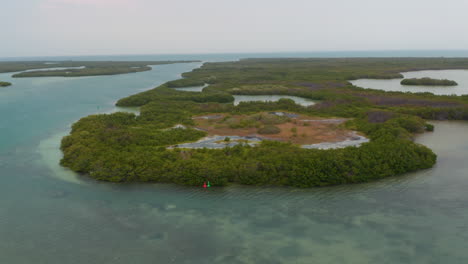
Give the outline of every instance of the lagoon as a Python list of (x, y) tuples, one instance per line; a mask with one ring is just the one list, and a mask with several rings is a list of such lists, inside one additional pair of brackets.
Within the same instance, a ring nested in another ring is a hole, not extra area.
[(316, 102), (315, 101), (300, 97), (296, 96), (276, 95), (234, 95), (235, 100), (233, 105), (237, 105), (241, 102), (246, 102), (259, 101), (266, 102), (270, 101), (273, 102), (277, 101), (281, 99), (290, 99), (294, 101), (297, 104), (304, 106), (310, 106), (315, 104)]
[(401, 85), (401, 79), (380, 80), (374, 79), (362, 79), (350, 81), (353, 85), (364, 88), (369, 88), (387, 91), (414, 92), (429, 92), (438, 95), (461, 95), (468, 94), (468, 70), (433, 70), (429, 71), (402, 72), (404, 78), (422, 78), (427, 77), (437, 79), (447, 79), (456, 81), (459, 85), (455, 86), (411, 86)]
[[(234, 99), (234, 105), (238, 105), (241, 102), (252, 102), (256, 101), (267, 102), (275, 102), (281, 99), (288, 99), (293, 100), (296, 104), (301, 105), (307, 107), (316, 104), (316, 101), (311, 100), (306, 98), (296, 96), (280, 95), (233, 95)], [(208, 86), (207, 84), (203, 86), (173, 88), (180, 91), (195, 92), (202, 92), (204, 88)]]

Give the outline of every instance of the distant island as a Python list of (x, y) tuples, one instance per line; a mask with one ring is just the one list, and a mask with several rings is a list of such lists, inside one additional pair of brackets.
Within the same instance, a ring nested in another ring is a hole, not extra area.
[[(466, 97), (416, 93), (390, 92), (361, 88), (352, 85), (348, 80), (359, 78), (385, 79), (412, 70), (439, 69), (468, 69), (468, 58), (330, 58), (292, 59), (245, 59), (233, 62), (205, 63), (202, 67), (183, 74), (181, 79), (169, 82), (154, 89), (120, 99), (116, 105), (124, 107), (140, 107), (140, 114), (124, 113), (101, 114), (84, 117), (73, 125), (70, 135), (63, 138), (61, 148), (64, 154), (61, 165), (101, 181), (122, 182), (155, 182), (202, 186), (208, 182), (213, 186), (225, 186), (233, 183), (251, 185), (309, 187), (366, 182), (432, 167), (436, 162), (436, 156), (428, 147), (412, 142), (415, 134), (434, 130), (425, 120), (467, 119), (468, 115), (468, 101)], [(275, 102), (244, 102), (234, 105), (235, 95), (289, 95), (317, 101), (316, 105), (302, 106), (289, 99), (281, 99)], [(364, 136), (371, 142), (321, 150), (320, 146), (360, 141)], [(179, 91), (175, 88), (207, 84), (202, 92)]]
[(152, 69), (150, 65), (159, 65), (179, 63), (185, 63), (200, 62), (193, 60), (185, 60), (181, 61), (56, 61), (50, 62), (44, 61), (22, 62), (0, 62), (0, 73), (13, 72), (20, 72), (13, 75), (14, 78), (29, 77), (77, 77), (88, 76), (113, 75), (148, 71)]
[(0, 81), (0, 87), (6, 87), (11, 85), (11, 83), (10, 82), (6, 82)]
[(403, 85), (416, 86), (456, 86), (459, 84), (458, 83), (452, 80), (444, 79), (436, 79), (425, 77), (423, 78), (417, 78), (405, 79), (401, 81), (402, 86)]

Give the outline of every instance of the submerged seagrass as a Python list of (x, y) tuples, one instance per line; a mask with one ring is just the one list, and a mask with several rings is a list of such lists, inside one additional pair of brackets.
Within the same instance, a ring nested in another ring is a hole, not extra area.
[[(359, 78), (400, 78), (400, 72), (418, 69), (468, 69), (468, 59), (411, 58), (389, 59), (371, 58), (359, 59), (247, 59), (236, 62), (206, 63), (200, 68), (184, 74), (184, 79), (173, 81), (152, 90), (121, 99), (116, 105), (123, 106), (141, 106), (141, 114), (116, 113), (107, 115), (94, 115), (83, 118), (73, 125), (71, 134), (62, 140), (63, 157), (61, 164), (75, 171), (88, 174), (95, 179), (120, 182), (131, 181), (169, 182), (191, 185), (199, 185), (206, 181), (219, 186), (234, 183), (264, 185), (285, 185), (303, 187), (362, 182), (432, 167), (436, 161), (436, 156), (429, 148), (412, 142), (412, 134), (433, 129), (423, 119), (468, 119), (468, 96), (436, 96), (432, 94), (412, 94), (364, 89), (352, 86), (347, 80)], [(357, 130), (370, 138), (371, 142), (358, 147), (327, 150), (304, 149), (287, 142), (264, 141), (257, 146), (241, 145), (223, 149), (167, 149), (168, 146), (197, 140), (205, 136), (206, 132), (194, 129), (193, 116), (215, 113), (228, 115), (251, 114), (266, 111), (284, 111), (311, 116), (352, 118), (344, 125), (349, 129)], [(284, 99), (277, 102), (243, 102), (236, 106), (232, 104), (234, 95), (292, 95), (320, 101), (318, 104), (306, 107), (295, 104), (292, 100)], [(179, 91), (171, 88), (209, 83), (202, 93)], [(184, 124), (187, 129), (173, 128), (177, 124)]]

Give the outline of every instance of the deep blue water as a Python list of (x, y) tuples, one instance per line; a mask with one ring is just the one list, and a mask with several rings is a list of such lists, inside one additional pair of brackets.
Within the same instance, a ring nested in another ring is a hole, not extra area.
[[(468, 253), (465, 249), (468, 242), (468, 191), (468, 165), (465, 160), (468, 155), (468, 122), (436, 122), (436, 132), (419, 136), (418, 141), (432, 148), (439, 156), (437, 167), (429, 170), (366, 184), (301, 190), (289, 188), (264, 188), (237, 186), (226, 188), (212, 188), (208, 190), (157, 184), (142, 184), (122, 185), (96, 182), (57, 166), (60, 156), (58, 148), (61, 137), (67, 133), (70, 125), (81, 117), (98, 112), (115, 111), (113, 104), (119, 98), (154, 87), (200, 65), (200, 63), (155, 66), (152, 71), (125, 75), (72, 78), (32, 78), (10, 79), (12, 73), (0, 74), (0, 79), (13, 82), (13, 86), (0, 90), (0, 263), (201, 263), (425, 263), (468, 263)], [(207, 61), (234, 60), (244, 55), (212, 55), (144, 56), (91, 57), (100, 60), (115, 60), (200, 59)], [(259, 57), (265, 54), (251, 54), (246, 57)]]

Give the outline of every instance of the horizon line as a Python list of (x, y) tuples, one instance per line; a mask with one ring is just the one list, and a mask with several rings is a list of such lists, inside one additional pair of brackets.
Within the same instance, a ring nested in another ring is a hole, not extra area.
[[(253, 51), (239, 52), (235, 51), (221, 52), (211, 52), (177, 53), (127, 53), (117, 54), (113, 53), (109, 54), (97, 54), (65, 55), (40, 55), (18, 56), (0, 56), (0, 60), (5, 59), (35, 58), (50, 58), (73, 57), (103, 57), (107, 56), (111, 57), (136, 56), (171, 56), (204, 55), (225, 55), (248, 54), (292, 54), (309, 53), (313, 54), (342, 53), (358, 53), (362, 52), (364, 53), (387, 52), (468, 52), (468, 49), (383, 49), (381, 50), (327, 50), (305, 51), (261, 51), (257, 52)], [(445, 57), (443, 56), (434, 56), (437, 57)]]
[(468, 52), (468, 49), (377, 49), (375, 50), (312, 50), (290, 51), (237, 51), (215, 52), (184, 52), (178, 53), (174, 52), (162, 53), (120, 53), (98, 54), (79, 54), (49, 55), (38, 55), (16, 56), (0, 56), (0, 58), (23, 58), (46, 57), (52, 58), (55, 57), (89, 57), (112, 56), (159, 56), (182, 55), (203, 55), (240, 54), (269, 54), (288, 53), (292, 54), (299, 53), (340, 53), (351, 52), (349, 53), (358, 52), (370, 52), (368, 53), (377, 52), (428, 52), (432, 51), (447, 52)]

